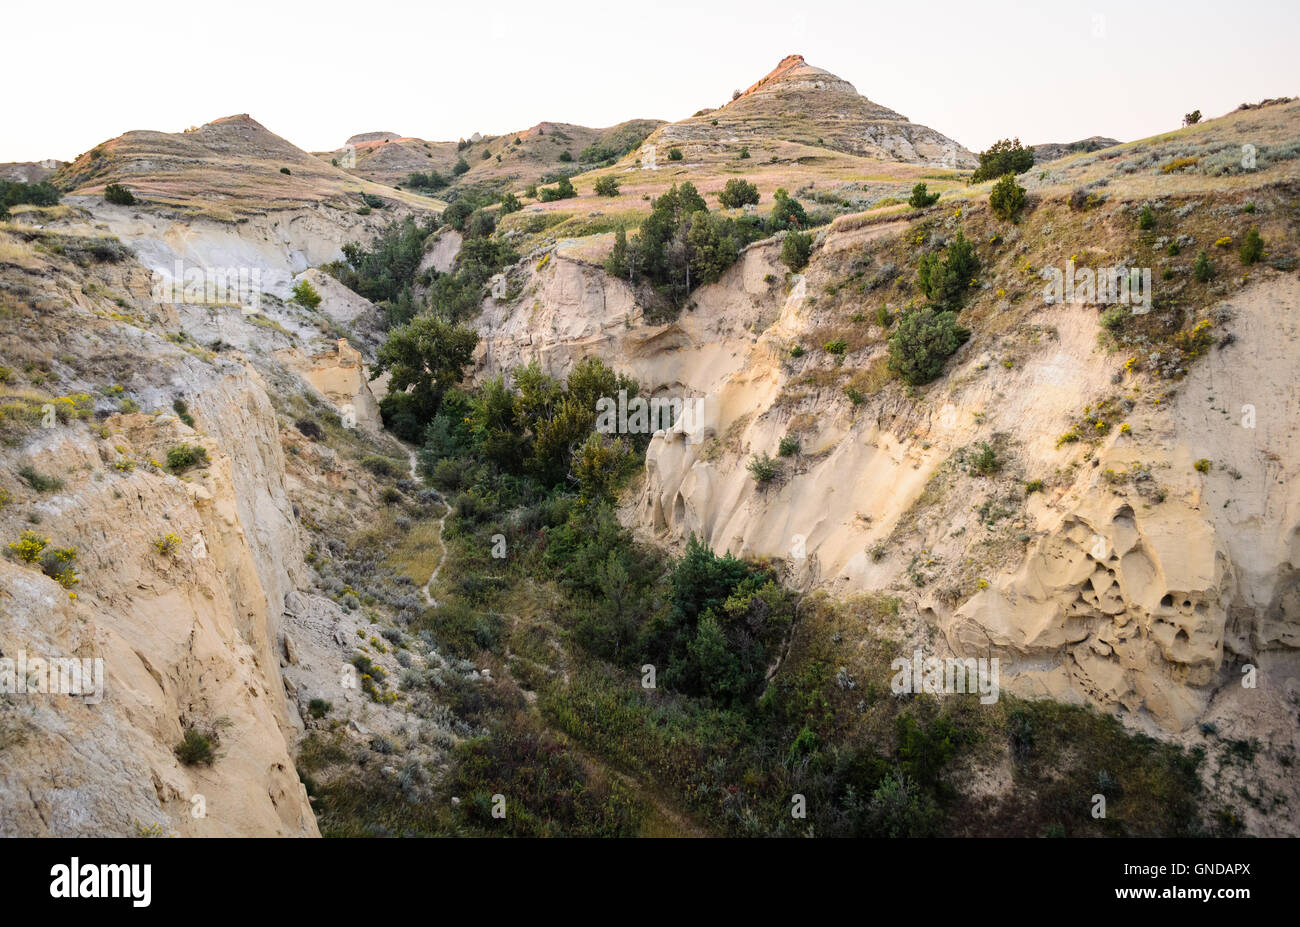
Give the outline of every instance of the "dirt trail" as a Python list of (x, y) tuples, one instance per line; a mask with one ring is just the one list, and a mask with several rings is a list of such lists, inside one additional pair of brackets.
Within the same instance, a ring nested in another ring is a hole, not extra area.
[[(422, 595), (427, 604), (436, 608), (439, 604), (431, 595), (429, 591), (432, 584), (436, 581), (445, 562), (447, 554), (447, 546), (444, 538), (445, 522), (450, 510), (450, 506), (442, 496), (438, 494), (439, 501), (444, 504), (444, 513), (438, 520), (438, 541), (441, 551), (439, 560), (429, 578), (421, 589)], [(408, 450), (409, 458), (410, 476), (413, 481), (420, 482), (417, 470), (417, 458), (415, 450)]]

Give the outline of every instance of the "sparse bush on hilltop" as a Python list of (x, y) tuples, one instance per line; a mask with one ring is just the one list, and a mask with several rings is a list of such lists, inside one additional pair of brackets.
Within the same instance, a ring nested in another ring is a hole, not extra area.
[(1000, 140), (989, 149), (979, 155), (980, 165), (971, 176), (970, 183), (976, 183), (1002, 176), (1007, 173), (1016, 174), (1024, 173), (1032, 168), (1034, 163), (1034, 149), (1022, 147), (1018, 138), (1011, 140)]
[(1184, 115), (1183, 120), (1183, 126), (1189, 126), (1198, 124), (1202, 118), (1201, 110), (1197, 109)]
[(960, 348), (970, 336), (970, 332), (957, 324), (955, 312), (922, 308), (905, 314), (898, 322), (888, 344), (889, 368), (910, 385), (921, 385), (937, 378), (942, 372), (946, 360)]

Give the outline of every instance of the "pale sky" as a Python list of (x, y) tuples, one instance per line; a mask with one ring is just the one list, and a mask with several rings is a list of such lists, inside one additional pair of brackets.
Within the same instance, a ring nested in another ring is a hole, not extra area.
[(545, 120), (601, 127), (638, 117), (678, 120), (705, 106), (719, 106), (793, 52), (850, 82), (863, 94), (978, 151), (1005, 135), (1031, 143), (1107, 135), (1126, 141), (1177, 128), (1184, 113), (1198, 107), (1208, 118), (1265, 97), (1300, 95), (1299, 0), (1080, 0), (981, 0), (864, 2), (860, 0), (636, 0), (576, 0), (564, 4), (463, 0), (453, 5), (387, 0), (297, 2), (160, 0), (66, 0), (57, 4), (10, 2), (4, 13), (6, 89), (0, 131), (0, 161), (68, 159), (131, 128), (174, 132), (242, 111), (305, 150), (332, 150), (354, 133), (383, 130), (437, 140), (515, 131)]

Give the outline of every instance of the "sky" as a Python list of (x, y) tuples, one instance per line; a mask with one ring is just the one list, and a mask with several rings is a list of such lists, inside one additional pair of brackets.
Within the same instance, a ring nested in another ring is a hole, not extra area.
[(510, 1), (439, 3), (386, 0), (297, 2), (173, 0), (64, 0), (60, 4), (12, 3), (3, 14), (6, 75), (0, 134), (0, 162), (71, 158), (132, 128), (173, 132), (245, 111), (269, 129), (308, 151), (334, 150), (352, 134), (379, 130), (437, 140), (511, 132), (545, 120), (603, 127), (633, 118), (681, 119), (706, 106), (719, 106), (794, 52), (853, 84), (860, 93), (979, 152), (1003, 136), (1027, 143), (1071, 141), (1098, 134), (1129, 141), (1177, 128), (1184, 113), (1199, 108), (1207, 118), (1267, 97), (1300, 95), (1300, 3), (1295, 0), (1175, 0), (1073, 0), (920, 0), (728, 0), (601, 0), (558, 4)]

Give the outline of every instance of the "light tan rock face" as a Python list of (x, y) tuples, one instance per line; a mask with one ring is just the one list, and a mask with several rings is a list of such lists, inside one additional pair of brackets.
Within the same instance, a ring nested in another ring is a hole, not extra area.
[(286, 349), (275, 352), (275, 357), (296, 372), (338, 411), (343, 420), (349, 427), (358, 426), (377, 434), (383, 428), (378, 403), (368, 381), (368, 368), (359, 352), (348, 344), (347, 339), (338, 339), (335, 349), (307, 356), (295, 349)]
[[(1242, 686), (1242, 667), (1256, 667), (1259, 686), (1283, 689), (1300, 681), (1296, 650), (1300, 645), (1300, 492), (1295, 481), (1300, 440), (1292, 426), (1300, 409), (1294, 390), (1300, 285), (1292, 278), (1262, 284), (1222, 308), (1235, 339), (1193, 368), (1168, 415), (1133, 422), (1140, 439), (1119, 436), (1104, 449), (1098, 464), (1062, 499), (1062, 510), (1021, 566), (963, 604), (944, 625), (951, 644), (962, 652), (1000, 652), (1024, 659), (1060, 658), (1059, 667), (1026, 673), (1026, 690), (1052, 691), (1064, 684), (1102, 704), (1147, 711), (1165, 727), (1180, 731), (1203, 717), (1222, 692)], [(1120, 498), (1106, 487), (1105, 472), (1131, 472), (1135, 463), (1151, 468), (1167, 495), (1155, 506)], [(1210, 471), (1201, 475), (1193, 465), (1198, 460), (1209, 461)]]
[(564, 247), (526, 260), (522, 279), (523, 294), (514, 302), (486, 300), (477, 327), (480, 337), (475, 377), (492, 376), (537, 360), (552, 375), (563, 376), (577, 360), (598, 355), (637, 378), (644, 394), (705, 395), (741, 366), (759, 333), (774, 319), (772, 279), (779, 274), (778, 247), (758, 242), (747, 249), (718, 285), (697, 290), (692, 308), (670, 324), (648, 325), (630, 287), (587, 262), (564, 257)]
[[(0, 561), (0, 647), (6, 656), (81, 657), (103, 660), (104, 698), (95, 705), (68, 695), (32, 694), (10, 697), (0, 709), (0, 773), (6, 800), (0, 804), (0, 832), (13, 835), (129, 835), (150, 826), (183, 835), (318, 835), (315, 821), (287, 748), (301, 723), (287, 705), (277, 670), (277, 642), (285, 595), (297, 582), (302, 546), (285, 487), (275, 417), (255, 375), (231, 364), (201, 386), (191, 407), (202, 435), (169, 416), (127, 415), (107, 421), (116, 434), (100, 440), (84, 426), (59, 429), (24, 448), (24, 458), (46, 468), (56, 460), (77, 472), (64, 490), (39, 502), (40, 533), (79, 551), (77, 599), (34, 568)], [(206, 446), (212, 464), (187, 481), (146, 466), (125, 473), (109, 464), (124, 457), (165, 460), (167, 448), (183, 441)], [(173, 751), (189, 725), (216, 734), (218, 760), (211, 766), (182, 766)], [(170, 534), (179, 540), (175, 550), (160, 554), (154, 542)]]
[[(800, 277), (785, 288), (762, 283), (775, 266), (776, 245), (759, 244), (718, 283), (695, 291), (695, 308), (667, 327), (644, 325), (631, 292), (590, 265), (564, 258), (564, 246), (524, 281), (524, 295), (513, 305), (489, 303), (483, 318), (480, 376), (535, 360), (561, 374), (577, 359), (593, 354), (634, 375), (652, 395), (677, 392), (704, 398), (703, 441), (658, 434), (647, 451), (645, 481), (626, 517), (658, 541), (677, 545), (693, 532), (717, 549), (784, 562), (793, 583), (845, 593), (887, 590), (911, 599), (957, 654), (999, 656), (1010, 690), (1097, 703), (1176, 733), (1213, 714), (1224, 687), (1239, 685), (1242, 663), (1269, 670), (1273, 687), (1297, 682), (1299, 501), (1290, 487), (1298, 451), (1288, 425), (1300, 418), (1290, 378), (1298, 360), (1292, 331), (1300, 299), (1295, 280), (1270, 279), (1217, 311), (1237, 341), (1199, 361), (1168, 405), (1139, 404), (1089, 458), (1075, 445), (1056, 446), (1085, 401), (1116, 389), (1098, 345), (1097, 310), (1080, 306), (1042, 307), (1034, 320), (1052, 334), (996, 378), (981, 374), (995, 358), (971, 351), (957, 356), (942, 384), (921, 402), (887, 399), (862, 415), (836, 390), (789, 403), (785, 395), (811, 368), (793, 374), (788, 347), (807, 340), (822, 320)], [(1027, 524), (989, 543), (981, 517), (951, 473), (954, 454), (1001, 434), (1028, 475), (1067, 473), (1065, 481), (1026, 501)], [(794, 431), (801, 450), (772, 485), (758, 488), (744, 464)], [(828, 254), (899, 231), (889, 225), (825, 235)], [(1144, 469), (1151, 475), (1119, 485), (1109, 477)], [(1240, 427), (1245, 406), (1253, 406), (1258, 428)], [(1208, 475), (1192, 467), (1201, 457), (1217, 461)], [(920, 566), (901, 551), (920, 547)]]

